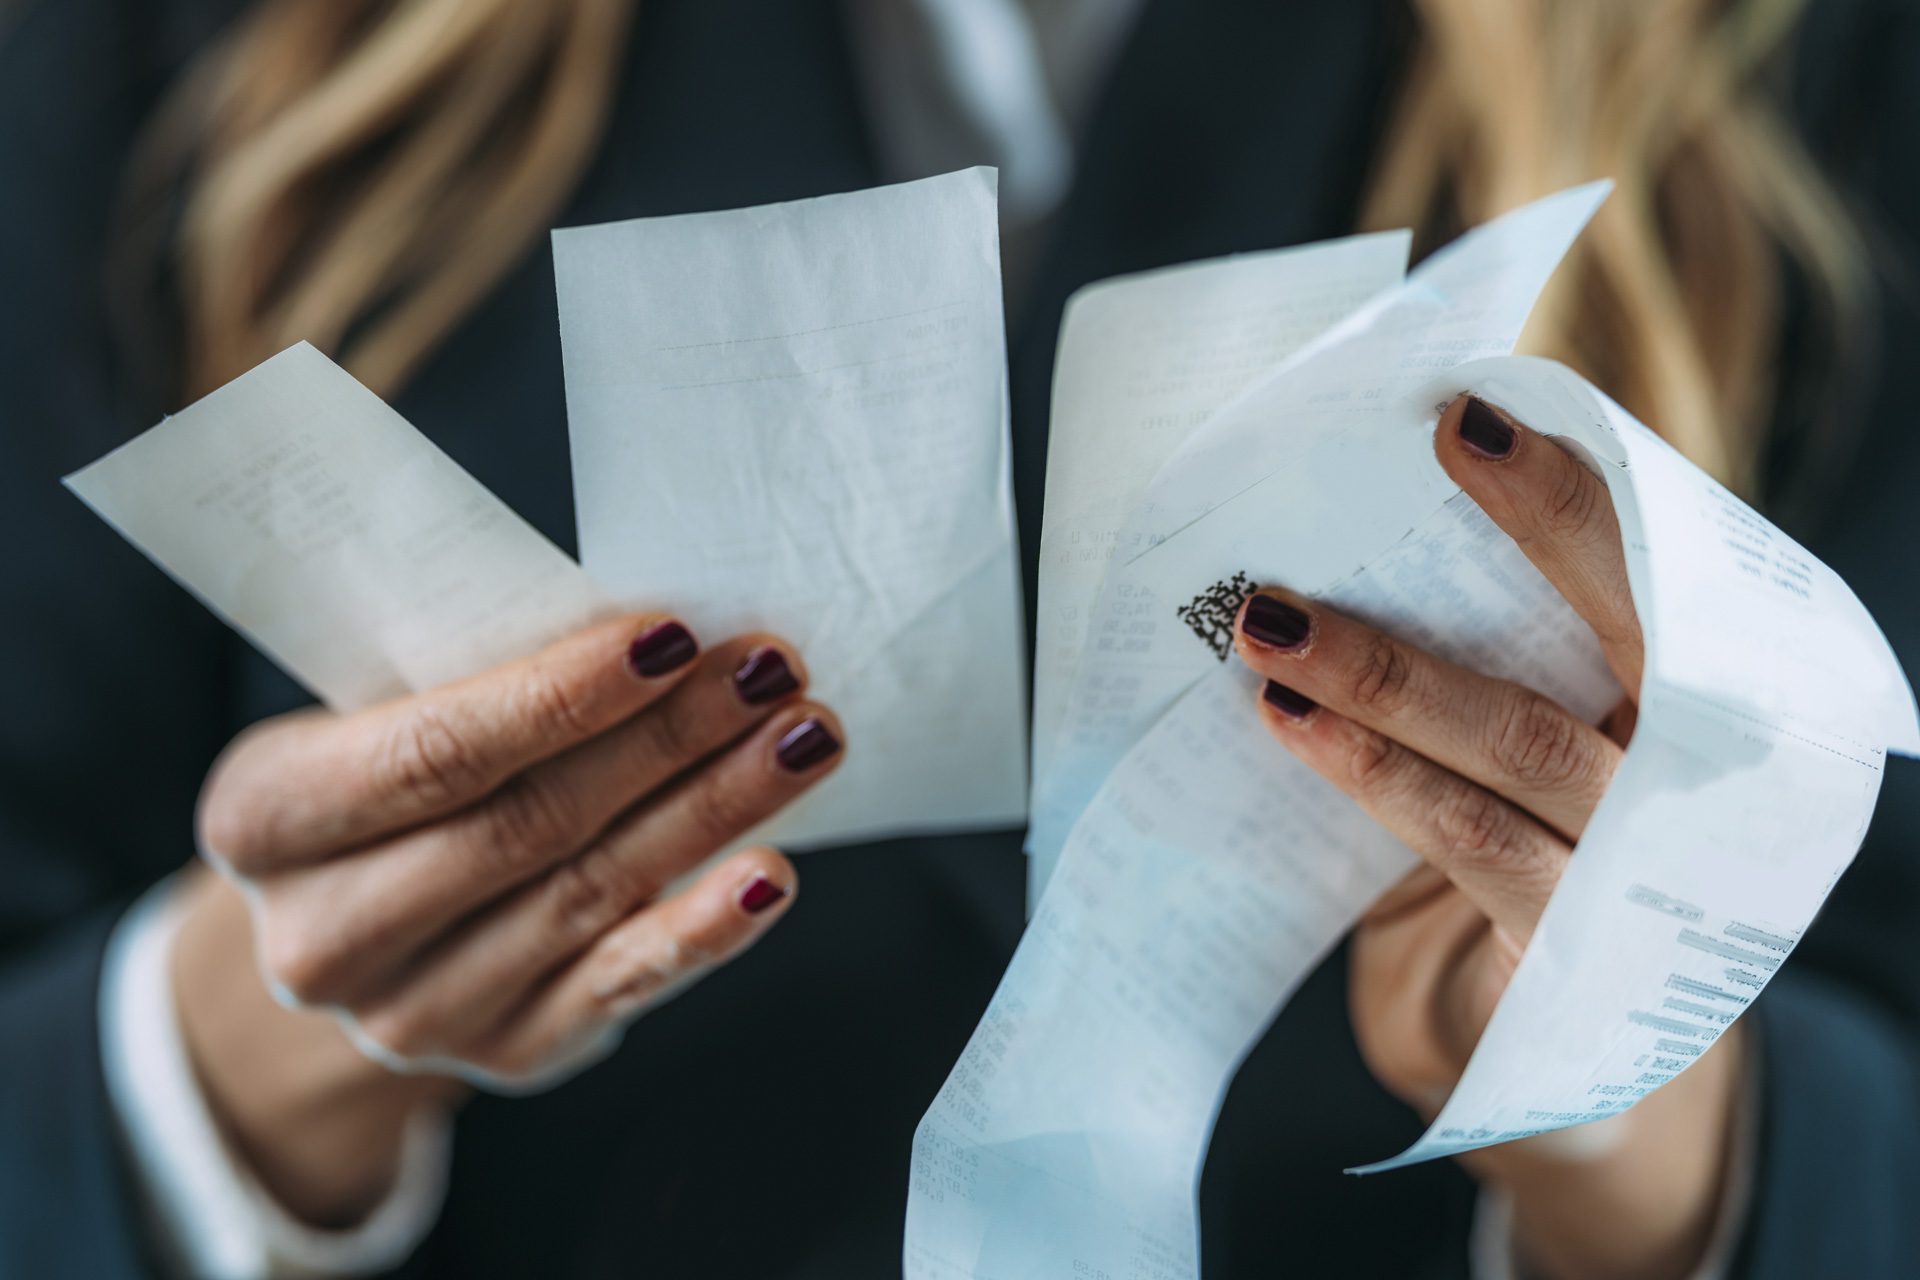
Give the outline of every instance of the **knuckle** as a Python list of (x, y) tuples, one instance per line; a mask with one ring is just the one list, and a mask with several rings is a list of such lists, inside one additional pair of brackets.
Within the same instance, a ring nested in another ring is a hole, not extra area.
[(640, 717), (638, 722), (643, 731), (642, 753), (651, 760), (676, 766), (697, 758), (702, 752), (694, 722), (683, 712), (676, 710), (677, 699), (670, 698)]
[(1581, 729), (1569, 714), (1541, 696), (1528, 693), (1512, 697), (1496, 718), (1490, 751), (1501, 774), (1521, 785), (1537, 789), (1563, 788), (1590, 775), (1593, 757)]
[(247, 871), (263, 861), (269, 851), (265, 825), (246, 796), (233, 794), (234, 788), (216, 775), (203, 793), (195, 814), (195, 837), (198, 848), (225, 861), (237, 871)]
[(656, 945), (641, 957), (620, 953), (611, 954), (600, 967), (602, 974), (591, 990), (593, 1017), (602, 1020), (630, 1016), (633, 1011), (650, 1006), (681, 974), (680, 951), (676, 943), (667, 941)]
[(1399, 770), (1400, 748), (1384, 735), (1371, 731), (1363, 731), (1346, 756), (1346, 769), (1353, 792), (1360, 795), (1373, 795), (1388, 789)]
[(606, 953), (591, 993), (595, 1017), (604, 1020), (624, 1020), (673, 996), (728, 958), (731, 948), (725, 929), (703, 926), (680, 933), (655, 935), (639, 948), (623, 948)]
[(440, 1048), (433, 1020), (411, 1003), (400, 1002), (384, 1005), (354, 1017), (362, 1034), (389, 1052), (401, 1058), (413, 1059), (436, 1053)]
[(1434, 822), (1443, 855), (1452, 862), (1481, 870), (1498, 871), (1513, 869), (1525, 862), (1525, 850), (1512, 816), (1504, 802), (1478, 787), (1460, 785), (1453, 788), (1434, 808)]
[(264, 925), (261, 932), (260, 963), (268, 980), (303, 1005), (324, 1005), (337, 1002), (343, 990), (345, 956), (340, 949), (321, 942), (304, 929), (296, 927)]
[(424, 702), (392, 729), (374, 755), (375, 784), (382, 794), (410, 797), (435, 809), (454, 806), (492, 789), (492, 779), (467, 735), (455, 729), (440, 710)]
[(1546, 496), (1541, 509), (1541, 522), (1546, 531), (1555, 536), (1580, 535), (1593, 529), (1602, 486), (1579, 464), (1569, 457), (1560, 469), (1551, 489)]
[(1349, 695), (1355, 707), (1378, 714), (1391, 714), (1405, 706), (1411, 685), (1412, 665), (1403, 647), (1391, 639), (1378, 633), (1370, 633), (1354, 665), (1349, 682)]
[(575, 942), (595, 937), (608, 928), (635, 899), (636, 887), (606, 847), (598, 845), (554, 868), (546, 879), (547, 913), (564, 938)]
[(707, 919), (690, 929), (676, 940), (675, 951), (679, 971), (685, 973), (698, 973), (722, 963), (730, 958), (740, 933), (736, 925), (727, 918)]
[(687, 800), (694, 827), (707, 838), (716, 841), (733, 835), (751, 825), (759, 814), (744, 789), (722, 778), (707, 775), (695, 781), (687, 794)]
[(270, 856), (273, 841), (271, 812), (267, 802), (272, 789), (261, 785), (260, 745), (264, 737), (263, 725), (256, 725), (240, 733), (223, 752), (209, 772), (198, 799), (194, 819), (194, 833), (200, 849), (215, 854), (238, 870), (245, 870)]
[(529, 668), (514, 694), (518, 720), (530, 726), (538, 736), (547, 741), (577, 742), (595, 735), (592, 717), (578, 690), (546, 667), (536, 664)]
[(571, 790), (560, 784), (534, 775), (523, 775), (493, 796), (482, 810), (488, 843), (517, 865), (523, 857), (544, 861), (569, 851), (577, 839), (583, 820), (580, 802)]

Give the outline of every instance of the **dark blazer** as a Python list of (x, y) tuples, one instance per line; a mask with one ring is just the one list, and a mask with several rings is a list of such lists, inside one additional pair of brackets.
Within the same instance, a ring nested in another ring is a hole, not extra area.
[[(106, 332), (102, 270), (110, 198), (132, 134), (160, 87), (238, 0), (16, 0), (0, 5), (0, 1278), (119, 1280), (152, 1265), (102, 1087), (94, 1005), (103, 939), (130, 896), (190, 857), (190, 809), (206, 765), (237, 728), (306, 697), (61, 490), (56, 478), (148, 425), (166, 405), (133, 380)], [(870, 845), (806, 857), (804, 902), (756, 951), (635, 1027), (618, 1056), (563, 1088), (529, 1100), (479, 1099), (460, 1117), (445, 1217), (409, 1268), (424, 1276), (832, 1277), (896, 1276), (910, 1135), (987, 1000), (1021, 928), (1022, 863), (1016, 834)], [(1408, 16), (1389, 1), (1154, 0), (1128, 44), (1084, 147), (1082, 176), (1010, 324), (1018, 495), (1029, 554), (1036, 540), (1052, 350), (1064, 297), (1081, 283), (1126, 270), (1346, 233), (1409, 33)], [(1762, 1115), (1757, 1187), (1736, 1270), (1741, 1277), (1910, 1276), (1920, 1268), (1920, 964), (1910, 940), (1920, 903), (1920, 775), (1896, 762), (1866, 851), (1759, 1009)], [(1345, 1018), (1343, 956), (1309, 980), (1238, 1078), (1221, 1117), (1202, 1192), (1208, 1275), (1461, 1276), (1474, 1187), (1448, 1162), (1357, 1181), (1342, 1166), (1397, 1151), (1419, 1127), (1364, 1071)], [(610, 134), (563, 223), (720, 208), (859, 187), (880, 181), (838, 11), (828, 0), (644, 0)], [(563, 546), (573, 543), (563, 401), (549, 253), (541, 243), (397, 398), (399, 410)], [(1792, 115), (1862, 208), (1894, 234), (1920, 225), (1920, 15), (1895, 0), (1830, 0), (1812, 7), (1784, 93)], [(1850, 386), (1864, 445), (1842, 494), (1794, 528), (1854, 584), (1919, 672), (1920, 618), (1907, 519), (1920, 470), (1920, 437), (1892, 379), (1920, 337), (1913, 299), (1885, 296), (1878, 377)], [(1788, 407), (1779, 428), (1790, 443), (1810, 416)]]

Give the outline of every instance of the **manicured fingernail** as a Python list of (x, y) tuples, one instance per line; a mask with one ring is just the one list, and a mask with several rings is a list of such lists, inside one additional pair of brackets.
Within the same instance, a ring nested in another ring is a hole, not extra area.
[(627, 658), (629, 667), (642, 678), (657, 678), (682, 667), (693, 659), (697, 651), (697, 643), (687, 628), (677, 622), (665, 622), (652, 627), (634, 640), (629, 648)]
[(1459, 421), (1458, 432), (1463, 443), (1473, 452), (1489, 460), (1501, 460), (1511, 455), (1517, 444), (1517, 432), (1496, 410), (1477, 398), (1468, 396)]
[(739, 894), (738, 900), (742, 909), (749, 914), (760, 914), (788, 896), (787, 891), (764, 876), (757, 876)]
[(1269, 679), (1265, 684), (1262, 694), (1263, 701), (1290, 718), (1302, 721), (1317, 708), (1318, 704), (1303, 694), (1279, 682)]
[(752, 652), (733, 676), (735, 690), (742, 700), (751, 705), (762, 705), (783, 698), (799, 689), (799, 683), (781, 652), (773, 647), (763, 647)]
[(1271, 596), (1257, 594), (1249, 598), (1242, 617), (1241, 628), (1249, 638), (1268, 647), (1285, 650), (1301, 647), (1307, 640), (1311, 630), (1311, 620), (1304, 611)]
[(839, 751), (841, 744), (818, 719), (809, 718), (787, 732), (776, 745), (775, 754), (780, 764), (790, 772), (802, 772), (827, 760)]

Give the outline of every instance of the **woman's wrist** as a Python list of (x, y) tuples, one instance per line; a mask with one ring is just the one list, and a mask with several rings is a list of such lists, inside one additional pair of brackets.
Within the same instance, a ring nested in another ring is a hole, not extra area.
[(284, 1009), (267, 991), (254, 961), (251, 921), (238, 891), (214, 875), (198, 872), (187, 886), (188, 907), (172, 956), (173, 989), (182, 1038), (210, 1110), (234, 1156), (288, 1215), (315, 1228), (345, 1228), (359, 1223), (390, 1193), (396, 1176), (409, 1120), (423, 1107), (449, 1105), (464, 1094), (461, 1085), (440, 1078), (396, 1075), (358, 1053), (328, 1014)]
[(1736, 1024), (1689, 1070), (1617, 1118), (1475, 1153), (1462, 1160), (1476, 1177), (1499, 1186), (1512, 1202), (1513, 1248), (1530, 1280), (1612, 1280), (1689, 1280), (1707, 1260), (1726, 1212), (1734, 1142), (1748, 1071), (1744, 1028)]

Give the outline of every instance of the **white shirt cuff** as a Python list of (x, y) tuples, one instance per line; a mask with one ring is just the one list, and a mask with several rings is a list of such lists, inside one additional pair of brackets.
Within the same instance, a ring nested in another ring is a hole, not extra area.
[(416, 1114), (403, 1139), (400, 1170), (390, 1193), (360, 1225), (344, 1231), (317, 1230), (299, 1222), (282, 1209), (230, 1152), (203, 1097), (186, 1051), (172, 995), (171, 952), (185, 909), (176, 881), (168, 879), (150, 890), (120, 921), (108, 943), (98, 1009), (106, 1084), (156, 1240), (174, 1275), (212, 1280), (320, 1280), (381, 1274), (402, 1264), (431, 1230), (444, 1200), (450, 1156), (450, 1122), (444, 1114), (427, 1108)]
[[(1759, 1115), (1757, 1038), (1750, 1038), (1729, 1138), (1726, 1181), (1710, 1241), (1699, 1266), (1690, 1275), (1688, 1280), (1726, 1280), (1745, 1227), (1754, 1188), (1754, 1158), (1757, 1150)], [(1500, 1186), (1485, 1184), (1480, 1191), (1469, 1241), (1469, 1273), (1473, 1280), (1525, 1280), (1513, 1233), (1513, 1205), (1510, 1193)]]

